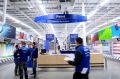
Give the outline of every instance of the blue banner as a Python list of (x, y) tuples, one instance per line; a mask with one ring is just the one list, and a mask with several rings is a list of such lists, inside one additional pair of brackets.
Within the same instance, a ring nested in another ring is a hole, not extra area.
[(78, 38), (78, 34), (70, 34), (70, 42), (71, 44), (75, 44), (76, 38)]
[(50, 46), (49, 45), (49, 41), (47, 40), (45, 40), (44, 44), (44, 48), (45, 48), (48, 53), (49, 51)]
[(71, 23), (82, 22), (87, 21), (87, 17), (85, 16), (80, 15), (76, 14), (50, 14), (48, 15), (40, 16), (36, 17), (34, 21), (38, 23), (54, 23), (52, 24), (57, 23), (55, 24), (64, 23)]
[(2, 26), (0, 26), (0, 36), (4, 37), (5, 38), (11, 38), (15, 39), (16, 35), (16, 28), (12, 26), (5, 24)]
[(58, 45), (58, 39), (56, 37), (56, 42)]
[(50, 41), (54, 40), (54, 34), (46, 34), (46, 40)]

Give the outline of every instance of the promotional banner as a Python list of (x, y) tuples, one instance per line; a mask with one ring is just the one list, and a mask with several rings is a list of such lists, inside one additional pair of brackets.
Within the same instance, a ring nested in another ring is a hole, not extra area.
[(99, 33), (98, 31), (99, 39), (100, 40), (108, 40), (112, 38), (112, 29), (109, 27), (105, 29), (100, 31)]
[(24, 33), (20, 32), (20, 36), (19, 39), (24, 39)]
[(54, 34), (46, 34), (46, 40), (50, 41), (54, 40)]
[(86, 40), (87, 44), (91, 44), (92, 42), (91, 35), (88, 35), (86, 38)]
[(44, 44), (44, 48), (45, 48), (48, 53), (49, 51), (49, 46), (50, 48), (49, 44), (50, 44), (48, 40), (45, 40)]
[(96, 33), (92, 36), (92, 42), (98, 41), (99, 40), (98, 36), (98, 32)]
[(120, 25), (116, 24), (117, 25), (114, 25), (110, 28), (112, 28), (112, 37), (120, 37)]
[(27, 40), (33, 42), (33, 36), (31, 35), (27, 35), (28, 40), (27, 38)]
[(20, 32), (17, 32), (16, 30), (16, 39), (19, 39), (20, 37)]
[(76, 38), (78, 38), (78, 34), (70, 34), (70, 42), (71, 44), (75, 44)]
[(0, 26), (0, 36), (7, 38), (11, 38), (15, 39), (16, 37), (16, 28), (12, 26), (6, 24), (2, 26)]
[(16, 39), (19, 39), (31, 41), (32, 40), (30, 35), (26, 34), (22, 32), (16, 32)]

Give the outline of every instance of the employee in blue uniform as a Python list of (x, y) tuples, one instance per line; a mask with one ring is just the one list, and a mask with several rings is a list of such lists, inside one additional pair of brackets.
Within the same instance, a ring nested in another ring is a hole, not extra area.
[(67, 62), (71, 65), (74, 65), (75, 67), (75, 72), (73, 76), (73, 79), (89, 79), (90, 64), (90, 50), (86, 47), (83, 45), (83, 39), (79, 37), (76, 39), (77, 48), (76, 46), (75, 58), (74, 61), (69, 61)]
[(34, 75), (34, 78), (36, 78), (36, 73), (37, 63), (38, 53), (38, 49), (35, 42), (33, 42), (33, 51), (31, 55), (32, 59), (30, 60), (32, 60), (33, 72), (31, 75)]
[(20, 79), (23, 79), (23, 72), (24, 70), (25, 79), (28, 79), (28, 75), (27, 66), (28, 57), (30, 54), (30, 53), (27, 47), (26, 48), (26, 43), (24, 42), (22, 42), (22, 47), (20, 49), (20, 54), (19, 52), (20, 56), (19, 60), (20, 64), (19, 72), (20, 74)]

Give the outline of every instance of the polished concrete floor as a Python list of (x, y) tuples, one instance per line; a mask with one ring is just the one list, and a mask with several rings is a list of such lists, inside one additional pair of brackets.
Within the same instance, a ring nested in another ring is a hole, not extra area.
[[(111, 61), (109, 59), (107, 69), (101, 68), (92, 68), (90, 74), (90, 79), (120, 79), (120, 62), (117, 62)], [(72, 68), (50, 68), (46, 69), (48, 68), (44, 68), (42, 69), (38, 69), (37, 74), (37, 78), (35, 79), (72, 79), (72, 76), (74, 72), (74, 69)], [(19, 78), (14, 76), (14, 64), (6, 64), (8, 65), (4, 65), (0, 66), (0, 79), (19, 79)], [(29, 75), (29, 79), (34, 79), (33, 76)], [(28, 69), (30, 75), (31, 72), (31, 69)]]

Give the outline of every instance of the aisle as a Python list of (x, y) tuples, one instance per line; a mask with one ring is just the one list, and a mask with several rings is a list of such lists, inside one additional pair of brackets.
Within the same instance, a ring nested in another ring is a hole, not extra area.
[[(36, 79), (72, 79), (72, 77), (74, 69), (72, 68), (50, 68), (46, 69), (48, 68), (44, 68), (42, 69), (38, 69), (38, 75)], [(118, 72), (119, 72), (120, 68), (119, 69), (120, 65), (118, 64), (114, 64), (117, 62), (112, 62), (112, 60), (109, 64), (110, 66), (114, 65), (113, 68), (109, 68), (109, 70), (104, 70), (103, 68), (97, 69), (99, 68), (95, 69), (92, 69), (90, 73), (90, 79), (120, 79), (120, 76)], [(0, 79), (16, 79), (14, 75), (14, 64), (10, 64), (8, 65), (0, 66)], [(29, 79), (34, 79), (33, 77), (29, 75)], [(28, 69), (30, 75), (31, 72), (31, 69)]]
[(14, 64), (6, 64), (1, 66), (0, 67), (0, 79), (15, 79), (13, 70), (14, 66)]

